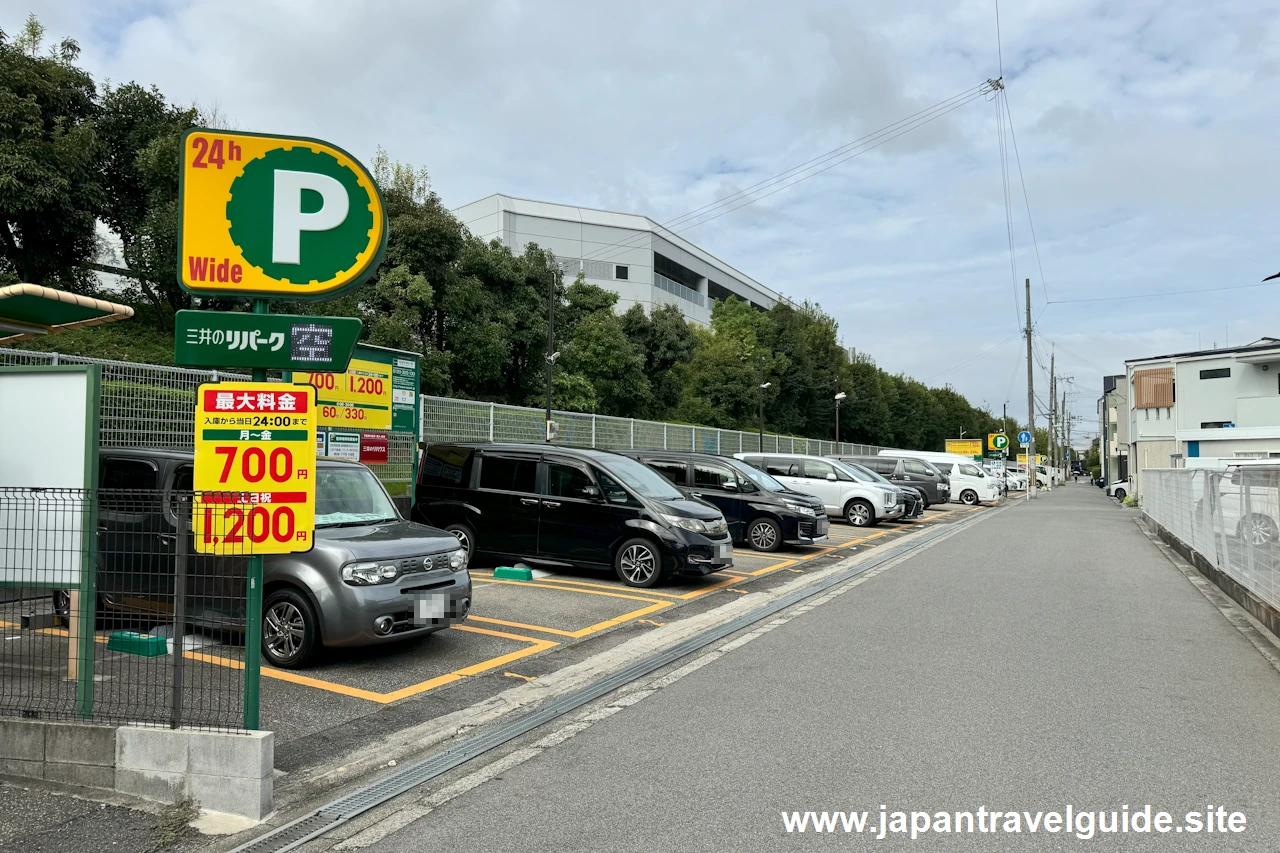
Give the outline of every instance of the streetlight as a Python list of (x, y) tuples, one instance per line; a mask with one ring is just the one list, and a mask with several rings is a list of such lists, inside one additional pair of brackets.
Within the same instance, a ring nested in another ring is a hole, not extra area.
[(563, 278), (563, 269), (558, 263), (556, 270), (550, 278), (548, 289), (547, 304), (547, 319), (548, 323), (547, 334), (546, 367), (546, 397), (545, 416), (546, 428), (545, 441), (550, 442), (552, 438), (552, 396), (553, 374), (554, 365), (559, 352), (554, 350), (555, 292), (556, 274)]
[(759, 359), (759, 375), (760, 383), (758, 387), (758, 406), (759, 428), (759, 452), (763, 453), (763, 443), (764, 421), (763, 408), (764, 394), (764, 390), (770, 387), (771, 383), (764, 380), (764, 359), (762, 354)]
[(834, 396), (835, 406), (835, 432), (836, 452), (839, 452), (839, 410), (841, 401), (845, 400), (847, 396), (845, 392), (839, 392)]

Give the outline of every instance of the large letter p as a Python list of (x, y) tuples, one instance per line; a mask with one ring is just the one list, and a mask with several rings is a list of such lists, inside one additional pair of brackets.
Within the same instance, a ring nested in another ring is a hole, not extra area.
[[(302, 231), (325, 231), (338, 227), (346, 220), (349, 209), (349, 199), (345, 187), (335, 178), (320, 173), (277, 169), (274, 174), (273, 232), (272, 261), (279, 264), (300, 264), (300, 235)], [(305, 188), (321, 194), (322, 201), (320, 209), (312, 213), (302, 213), (302, 192)]]

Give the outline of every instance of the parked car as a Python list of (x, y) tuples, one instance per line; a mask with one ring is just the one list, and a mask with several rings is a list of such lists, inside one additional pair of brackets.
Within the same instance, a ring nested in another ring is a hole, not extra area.
[(987, 476), (980, 465), (966, 457), (941, 452), (917, 451), (882, 450), (879, 455), (900, 458), (919, 458), (928, 461), (949, 477), (952, 499), (971, 506), (984, 501), (996, 501), (1000, 498), (999, 489), (993, 478)]
[(1106, 491), (1109, 496), (1114, 497), (1120, 501), (1124, 501), (1130, 490), (1130, 482), (1126, 479), (1116, 481), (1107, 487)]
[(845, 461), (842, 464), (866, 475), (878, 484), (895, 489), (903, 503), (904, 513), (899, 520), (906, 521), (914, 520), (924, 515), (925, 505), (924, 500), (920, 491), (912, 487), (893, 483), (867, 466)]
[(776, 551), (784, 544), (813, 544), (827, 540), (829, 524), (822, 501), (816, 497), (791, 490), (769, 475), (737, 459), (690, 452), (633, 450), (618, 452), (642, 462), (663, 476), (687, 496), (701, 500), (718, 508), (723, 514), (734, 542), (747, 544), (756, 550), (768, 552)]
[(948, 477), (930, 463), (922, 459), (881, 456), (838, 456), (830, 457), (846, 462), (856, 463), (874, 471), (897, 485), (909, 486), (916, 489), (923, 495), (925, 509), (932, 504), (949, 502), (951, 495), (950, 482)]
[(732, 541), (722, 512), (706, 503), (686, 497), (667, 480), (637, 460), (611, 452), (539, 444), (491, 443), (469, 444), (441, 443), (425, 446), (417, 478), (414, 517), (453, 533), (472, 556), (480, 554), (546, 566), (573, 566), (614, 571), (627, 586), (651, 587), (674, 575), (701, 576), (732, 566)]
[[(465, 549), (447, 532), (403, 519), (385, 489), (369, 469), (357, 463), (325, 459), (317, 460), (314, 546), (309, 552), (263, 557), (263, 654), (272, 665), (289, 669), (303, 666), (323, 647), (371, 645), (425, 635), (463, 621), (472, 607), (472, 588)], [(101, 610), (150, 618), (172, 618), (179, 500), (193, 488), (193, 453), (167, 450), (104, 448), (100, 451), (97, 588)], [(188, 543), (186, 623), (195, 627), (235, 632), (244, 631), (246, 571), (245, 558), (196, 554), (192, 542)], [(444, 603), (437, 616), (418, 611), (417, 597)], [(65, 600), (55, 602), (55, 609), (65, 612)]]
[(815, 495), (821, 499), (828, 516), (842, 518), (856, 527), (873, 526), (882, 521), (901, 517), (905, 509), (896, 491), (876, 483), (863, 473), (854, 471), (837, 460), (797, 454), (775, 454), (741, 453), (735, 457), (764, 471), (791, 489)]

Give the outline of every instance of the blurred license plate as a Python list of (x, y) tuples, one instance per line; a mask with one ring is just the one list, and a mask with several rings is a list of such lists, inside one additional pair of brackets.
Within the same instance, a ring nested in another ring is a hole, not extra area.
[(445, 618), (447, 608), (447, 597), (439, 594), (425, 594), (417, 597), (415, 603), (415, 622), (422, 624), (432, 620)]
[(829, 531), (829, 520), (825, 517), (818, 518), (815, 523), (815, 535), (821, 536), (823, 535), (827, 535)]
[(718, 544), (713, 548), (715, 548), (714, 552), (717, 559), (727, 559), (732, 557), (732, 543), (726, 544)]

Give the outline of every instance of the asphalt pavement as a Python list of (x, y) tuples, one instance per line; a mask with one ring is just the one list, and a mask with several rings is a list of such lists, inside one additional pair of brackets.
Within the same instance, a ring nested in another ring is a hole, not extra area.
[[(1137, 528), (1134, 516), (1092, 486), (1071, 483), (1033, 501), (1014, 503), (915, 553), (898, 564), (624, 706), (553, 739), (538, 731), (544, 747), (485, 757), (501, 763), (454, 784), (454, 793), (398, 800), (380, 813), (372, 838), (351, 837), (342, 847), (374, 842), (380, 851), (589, 851), (837, 849), (868, 843), (879, 833), (880, 811), (928, 812), (931, 829), (915, 841), (892, 831), (877, 847), (945, 849), (1140, 849), (1275, 849), (1280, 839), (1280, 809), (1275, 770), (1280, 764), (1280, 674)], [(868, 811), (864, 834), (786, 832), (781, 812)], [(1148, 803), (1185, 832), (1101, 833), (1110, 812), (1141, 811)], [(1001, 833), (936, 834), (938, 812), (972, 812), (988, 825), (984, 809), (1002, 811)], [(1245, 815), (1244, 832), (1192, 833), (1187, 811), (1203, 814), (1207, 806)], [(1035, 817), (1072, 807), (1072, 832), (1049, 832), (1051, 820)], [(1103, 811), (1103, 825), (1085, 833), (1079, 811)], [(1009, 831), (1010, 811), (1019, 812), (1020, 835)]]

